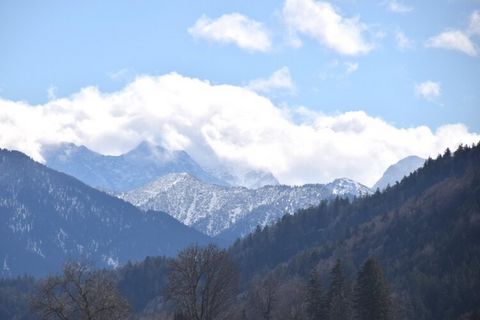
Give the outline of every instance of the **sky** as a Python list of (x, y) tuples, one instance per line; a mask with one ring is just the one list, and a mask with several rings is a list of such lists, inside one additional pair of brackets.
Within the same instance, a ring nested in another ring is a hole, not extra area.
[(121, 154), (145, 139), (171, 149), (186, 149), (203, 167), (221, 163), (241, 168), (252, 168), (270, 171), (284, 184), (327, 182), (340, 177), (347, 177), (372, 186), (389, 165), (409, 155), (435, 156), (446, 148), (480, 141), (480, 0), (410, 1), (301, 0), (223, 1), (48, 1), (0, 0), (0, 147), (20, 150), (42, 162), (42, 145), (63, 142), (75, 142), (105, 154)]

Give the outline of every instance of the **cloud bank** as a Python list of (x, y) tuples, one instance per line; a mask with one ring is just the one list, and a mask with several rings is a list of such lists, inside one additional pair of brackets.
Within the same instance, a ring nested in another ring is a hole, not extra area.
[(204, 16), (198, 19), (196, 22), (188, 31), (193, 37), (221, 43), (234, 44), (243, 49), (250, 51), (256, 51), (265, 52), (271, 50), (271, 40), (269, 35), (263, 24), (237, 13), (223, 15), (215, 20)]
[(121, 90), (111, 93), (103, 93), (93, 87), (88, 87), (69, 97), (50, 101), (42, 105), (30, 105), (26, 103), (0, 99), (0, 147), (24, 151), (37, 160), (41, 160), (41, 145), (62, 142), (72, 142), (85, 145), (93, 150), (106, 154), (119, 154), (127, 151), (145, 139), (172, 149), (184, 149), (204, 166), (216, 160), (235, 165), (269, 170), (284, 184), (298, 184), (329, 181), (338, 177), (349, 177), (371, 186), (389, 165), (408, 155), (434, 156), (448, 147), (454, 148), (460, 143), (470, 144), (480, 140), (480, 135), (469, 131), (461, 124), (445, 125), (432, 132), (428, 127), (399, 128), (361, 111), (348, 112), (335, 115), (324, 115), (305, 108), (280, 109), (268, 99), (246, 88), (229, 85), (214, 85), (208, 82), (173, 73), (156, 77), (150, 76), (139, 77)]

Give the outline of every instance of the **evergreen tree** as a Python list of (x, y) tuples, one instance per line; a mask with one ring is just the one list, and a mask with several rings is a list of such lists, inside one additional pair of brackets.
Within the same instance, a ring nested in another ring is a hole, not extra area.
[(307, 312), (310, 319), (315, 320), (326, 319), (325, 308), (325, 298), (323, 290), (321, 283), (320, 274), (318, 270), (314, 268), (311, 273), (307, 287), (307, 292), (306, 296), (307, 302)]
[(381, 320), (385, 320), (392, 319), (391, 310), (391, 302), (388, 284), (384, 276), (380, 265), (377, 259), (371, 256), (365, 263), (358, 275), (354, 296), (355, 308), (356, 314), (359, 320), (368, 320), (372, 319)]
[(326, 307), (327, 317), (328, 320), (347, 320), (351, 319), (350, 295), (349, 285), (343, 271), (342, 265), (339, 259), (336, 264), (332, 270), (331, 275), (331, 282), (327, 297)]

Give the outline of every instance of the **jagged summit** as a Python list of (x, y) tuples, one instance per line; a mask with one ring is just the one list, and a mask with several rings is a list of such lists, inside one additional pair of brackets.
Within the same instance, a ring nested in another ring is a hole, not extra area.
[(255, 189), (243, 187), (222, 186), (205, 183), (187, 173), (174, 173), (162, 177), (138, 189), (119, 195), (120, 197), (145, 210), (149, 209), (160, 210), (167, 212), (180, 221), (202, 232), (212, 236), (216, 236), (227, 233), (230, 240), (251, 232), (258, 225), (264, 226), (272, 223), (287, 213), (293, 213), (299, 209), (317, 205), (323, 200), (338, 197), (358, 197), (369, 193), (370, 189), (354, 181), (347, 179), (338, 179), (326, 185), (320, 184), (313, 184), (300, 186), (270, 185)]
[(330, 190), (333, 195), (343, 196), (347, 195), (351, 195), (362, 196), (371, 193), (370, 189), (362, 184), (353, 180), (346, 178), (339, 178), (325, 185)]

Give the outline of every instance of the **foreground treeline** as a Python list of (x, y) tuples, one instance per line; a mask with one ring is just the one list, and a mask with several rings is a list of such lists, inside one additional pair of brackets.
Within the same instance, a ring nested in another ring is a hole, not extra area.
[[(150, 257), (141, 262), (128, 264), (114, 271), (86, 272), (87, 280), (92, 275), (108, 278), (102, 287), (115, 289), (112, 301), (121, 301), (118, 315), (138, 319), (385, 319), (480, 319), (480, 144), (470, 147), (460, 147), (454, 152), (448, 150), (436, 159), (429, 159), (424, 166), (397, 184), (367, 197), (351, 201), (339, 199), (286, 216), (276, 224), (256, 231), (224, 251), (211, 247), (191, 247), (180, 253), (176, 258)], [(66, 278), (65, 271), (56, 281), (27, 278), (0, 280), (0, 319), (37, 319), (44, 313), (37, 302), (46, 283), (55, 283)], [(105, 317), (92, 317), (95, 311), (88, 316), (55, 317), (54, 313), (45, 315), (45, 319), (109, 319)], [(51, 292), (58, 293), (68, 286), (62, 285)], [(80, 311), (70, 306), (64, 310)], [(97, 279), (87, 283), (104, 283)]]
[(121, 284), (112, 272), (92, 270), (88, 263), (72, 262), (66, 264), (61, 274), (49, 277), (38, 282), (28, 295), (25, 316), (34, 319), (87, 319), (91, 320), (139, 319), (211, 320), (218, 319), (271, 320), (322, 319), (335, 320), (362, 319), (396, 319), (389, 287), (378, 261), (374, 258), (369, 258), (358, 273), (356, 280), (352, 281), (345, 275), (341, 262), (337, 261), (331, 270), (327, 287), (318, 271), (314, 269), (308, 278), (285, 278), (274, 272), (255, 278), (244, 291), (241, 291), (238, 270), (227, 252), (212, 245), (207, 247), (192, 246), (180, 252), (177, 258), (168, 260), (167, 284), (156, 298), (153, 309), (147, 309), (135, 316), (135, 311), (120, 290)]

